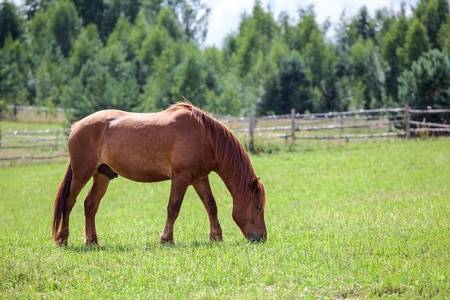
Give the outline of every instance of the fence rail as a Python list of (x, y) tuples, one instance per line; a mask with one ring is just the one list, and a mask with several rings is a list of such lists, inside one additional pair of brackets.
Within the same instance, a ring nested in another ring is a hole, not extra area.
[[(312, 114), (300, 114), (292, 110), (290, 115), (242, 118), (230, 118), (219, 120), (238, 135), (243, 135), (247, 141), (249, 150), (253, 152), (255, 140), (275, 139), (296, 140), (340, 140), (358, 139), (377, 138), (402, 137), (410, 138), (411, 133), (419, 133), (450, 132), (450, 124), (446, 124), (412, 121), (410, 115), (425, 114), (450, 113), (450, 109), (434, 109), (421, 110), (411, 109), (406, 102), (404, 107), (400, 108), (361, 110)], [(65, 150), (67, 146), (67, 134), (71, 130), (47, 130), (2, 132), (0, 127), (0, 161), (9, 160), (34, 159), (50, 159), (68, 156)], [(53, 154), (43, 153), (33, 154), (27, 153), (16, 156), (12, 151), (20, 149), (54, 149)], [(30, 110), (34, 109), (25, 107), (16, 107), (16, 109)], [(9, 148), (9, 156), (2, 155), (1, 151), (8, 151)], [(400, 129), (395, 128), (399, 124), (404, 124), (404, 128)], [(341, 131), (341, 134), (328, 134), (333, 131)], [(317, 132), (322, 135), (309, 135), (309, 132)], [(38, 108), (39, 111), (45, 111), (45, 108)], [(373, 132), (360, 132), (367, 129)], [(64, 153), (56, 153), (58, 149)]]
[(13, 105), (9, 107), (13, 112), (14, 115), (17, 115), (18, 113), (27, 114), (34, 114), (38, 112), (47, 112), (45, 113), (54, 112), (60, 114), (64, 113), (66, 111), (62, 108), (55, 108), (43, 107), (25, 106), (21, 106)]
[(21, 160), (26, 159), (41, 160), (52, 159), (60, 157), (68, 157), (68, 154), (66, 153), (62, 153), (60, 154), (56, 154), (48, 156), (38, 156), (28, 155), (9, 157), (0, 157), (0, 161), (13, 160)]
[[(289, 133), (279, 133), (272, 135), (276, 138), (283, 138), (287, 141), (290, 137), (292, 141), (305, 139), (316, 140), (344, 139), (347, 140), (357, 138), (361, 139), (372, 138), (405, 137), (409, 139), (412, 133), (431, 132), (446, 132), (450, 133), (450, 125), (436, 123), (411, 121), (411, 115), (424, 114), (450, 113), (450, 109), (437, 109), (417, 110), (411, 109), (406, 102), (403, 108), (378, 109), (349, 111), (343, 112), (334, 112), (314, 114), (299, 114), (292, 110), (290, 115), (272, 116), (259, 118), (254, 122), (249, 122), (249, 129), (241, 128), (236, 130), (236, 132), (249, 132), (249, 150), (253, 152), (254, 137), (255, 133), (274, 131), (289, 131)], [(343, 134), (301, 135), (296, 134), (299, 132), (307, 132), (312, 131), (321, 132), (325, 132), (333, 130), (342, 130), (340, 131), (360, 129), (370, 129), (388, 131), (382, 132)], [(279, 121), (290, 122), (290, 125), (280, 126), (257, 126), (256, 124)], [(394, 129), (397, 124), (405, 124), (404, 129)], [(322, 126), (309, 126), (312, 124), (318, 124), (322, 122)], [(411, 128), (411, 124), (416, 126), (419, 128)], [(242, 118), (239, 122), (243, 122)]]
[[(405, 134), (402, 132), (393, 132), (391, 133), (383, 133), (367, 134), (363, 134), (341, 135), (319, 136), (295, 136), (295, 139), (313, 139), (317, 140), (328, 139), (343, 139), (347, 140), (353, 138), (372, 138), (389, 137), (402, 136)], [(291, 135), (287, 135), (283, 136), (279, 136), (284, 138), (288, 137), (291, 137)]]
[(67, 134), (71, 130), (39, 130), (31, 131), (27, 130), (21, 131), (9, 131), (3, 132), (0, 127), (0, 161), (17, 160), (25, 160), (29, 159), (36, 160), (54, 159), (55, 158), (68, 156), (65, 150), (67, 147)]

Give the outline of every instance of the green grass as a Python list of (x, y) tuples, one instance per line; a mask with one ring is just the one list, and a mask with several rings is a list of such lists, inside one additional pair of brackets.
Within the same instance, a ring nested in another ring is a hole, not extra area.
[(298, 298), (389, 298), (402, 296), (408, 298), (447, 298), (450, 293), (450, 139), (406, 142), (399, 140), (338, 146), (330, 144), (312, 149), (299, 146), (294, 153), (252, 156), (252, 161), (267, 190), (266, 224), (268, 229), (268, 241), (263, 244), (252, 244), (245, 241), (231, 217), (232, 200), (224, 185), (215, 174), (210, 181), (217, 201), (225, 241), (221, 244), (208, 242), (209, 225), (206, 212), (192, 188), (188, 190), (174, 232), (177, 247), (159, 246), (158, 239), (164, 225), (170, 183), (140, 184), (120, 178), (113, 180), (97, 214), (97, 229), (102, 248), (84, 248), (83, 243), (83, 201), (87, 188), (81, 194), (71, 216), (69, 245), (66, 249), (54, 246), (50, 239), (53, 200), (67, 164), (13, 167), (0, 169), (0, 298), (63, 298), (67, 299), (118, 298), (173, 298), (178, 299), (201, 298), (287, 299)]
[(0, 121), (0, 128), (4, 134), (6, 132), (22, 131), (26, 130), (30, 131), (45, 130), (47, 129), (52, 130), (64, 129), (62, 123), (55, 122), (43, 123), (32, 123), (22, 122), (4, 121)]

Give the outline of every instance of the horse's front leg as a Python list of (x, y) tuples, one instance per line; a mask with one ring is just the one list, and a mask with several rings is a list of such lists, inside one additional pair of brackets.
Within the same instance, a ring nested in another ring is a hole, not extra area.
[(170, 244), (175, 245), (173, 238), (173, 231), (174, 223), (178, 216), (183, 199), (191, 180), (191, 176), (174, 176), (172, 179), (170, 196), (168, 205), (167, 210), (167, 218), (165, 226), (162, 233), (161, 232), (159, 243), (162, 244)]
[(209, 182), (208, 177), (207, 177), (202, 180), (194, 184), (194, 187), (198, 195), (202, 201), (206, 210), (207, 211), (210, 223), (210, 230), (209, 239), (212, 241), (223, 241), (222, 230), (218, 218), (218, 212), (216, 202), (212, 193)]

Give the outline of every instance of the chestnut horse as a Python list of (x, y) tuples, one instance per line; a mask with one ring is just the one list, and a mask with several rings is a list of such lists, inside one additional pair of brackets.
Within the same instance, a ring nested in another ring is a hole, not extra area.
[(227, 187), (233, 199), (232, 217), (246, 238), (252, 241), (266, 240), (267, 234), (264, 220), (265, 200), (265, 188), (256, 175), (248, 155), (242, 145), (233, 133), (223, 125), (189, 103), (185, 102), (173, 105), (166, 110), (158, 113), (132, 113), (115, 110), (106, 110), (97, 112), (74, 124), (68, 142), (70, 162), (54, 202), (53, 239), (58, 244), (66, 246), (69, 234), (69, 216), (78, 195), (87, 182), (93, 177), (93, 184), (84, 202), (85, 214), (85, 244), (99, 244), (95, 226), (95, 217), (99, 204), (107, 189), (110, 180), (119, 175), (131, 180), (141, 182), (156, 182), (171, 179), (171, 187), (165, 226), (160, 236), (160, 243), (174, 244), (173, 235), (173, 228), (188, 186), (192, 185), (201, 199), (209, 217), (210, 225), (210, 241), (222, 241), (222, 231), (217, 215), (217, 206), (210, 187), (208, 176), (212, 170), (219, 175)]

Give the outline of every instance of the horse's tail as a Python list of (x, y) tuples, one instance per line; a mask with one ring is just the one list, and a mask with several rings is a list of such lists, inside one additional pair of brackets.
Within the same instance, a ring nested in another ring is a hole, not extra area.
[(66, 204), (67, 198), (69, 194), (72, 177), (73, 173), (72, 171), (71, 164), (69, 163), (63, 180), (60, 186), (57, 194), (55, 200), (53, 208), (54, 212), (52, 230), (52, 234), (53, 238), (55, 238), (60, 225), (64, 208)]

